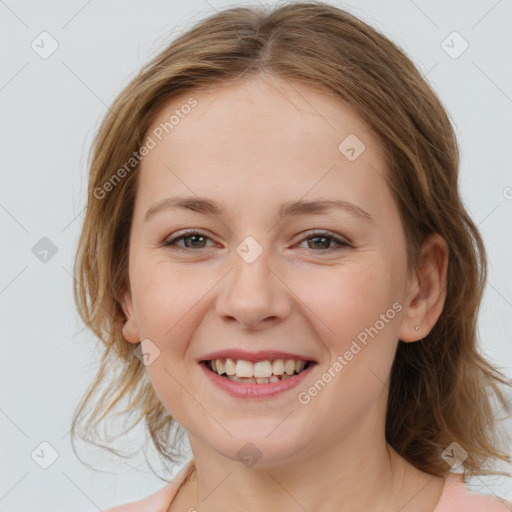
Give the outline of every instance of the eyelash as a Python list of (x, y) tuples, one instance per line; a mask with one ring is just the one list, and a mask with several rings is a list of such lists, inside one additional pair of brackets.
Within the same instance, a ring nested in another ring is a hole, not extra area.
[[(338, 250), (344, 247), (352, 247), (349, 243), (339, 238), (332, 233), (327, 231), (314, 231), (308, 233), (308, 235), (300, 240), (300, 243), (310, 239), (321, 237), (329, 238), (339, 245), (336, 247), (331, 247), (331, 248), (318, 251), (311, 249), (314, 252), (330, 252), (334, 250)], [(179, 235), (171, 239), (164, 241), (163, 245), (166, 247), (170, 247), (174, 246), (182, 250), (194, 250), (193, 248), (189, 248), (176, 245), (176, 242), (183, 239), (191, 237), (193, 235), (199, 235), (209, 240), (211, 239), (201, 232), (193, 230), (186, 230)], [(208, 247), (203, 247), (196, 250), (206, 249)]]

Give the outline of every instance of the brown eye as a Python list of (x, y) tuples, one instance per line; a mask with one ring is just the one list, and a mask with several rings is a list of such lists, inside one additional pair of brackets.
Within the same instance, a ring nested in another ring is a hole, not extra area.
[[(209, 238), (202, 234), (198, 232), (193, 231), (189, 231), (171, 239), (165, 241), (163, 245), (168, 247), (171, 246), (175, 246), (184, 249), (201, 249), (206, 248), (205, 243)], [(177, 245), (177, 242), (183, 240), (185, 246)]]
[[(308, 245), (307, 249), (313, 250), (315, 252), (329, 252), (344, 247), (352, 247), (349, 243), (329, 232), (311, 232), (308, 237), (302, 239), (302, 242), (308, 241)], [(210, 238), (199, 232), (190, 230), (183, 232), (177, 236), (165, 241), (163, 245), (167, 247), (173, 247), (186, 250), (189, 249), (203, 249), (207, 248), (206, 243)], [(182, 239), (184, 245), (177, 245)], [(332, 243), (334, 243), (335, 247), (331, 247)]]
[[(349, 243), (335, 236), (329, 232), (314, 232), (309, 234), (311, 235), (302, 240), (303, 242), (312, 240), (314, 242), (308, 244), (308, 248), (313, 250), (316, 252), (323, 252), (315, 250), (318, 249), (325, 251), (335, 250), (342, 247), (350, 247)], [(337, 247), (329, 247), (333, 240)]]

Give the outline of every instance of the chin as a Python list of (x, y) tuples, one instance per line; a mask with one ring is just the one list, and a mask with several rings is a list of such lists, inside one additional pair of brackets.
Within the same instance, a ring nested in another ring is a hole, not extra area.
[(249, 467), (268, 467), (290, 462), (299, 454), (304, 447), (305, 440), (301, 439), (300, 432), (297, 433), (297, 442), (289, 436), (285, 439), (277, 433), (277, 430), (268, 436), (269, 431), (255, 428), (253, 432), (244, 431), (244, 434), (238, 436), (234, 435), (233, 438), (224, 438), (222, 442), (217, 442), (213, 441), (211, 445), (215, 451), (227, 458), (240, 463)]

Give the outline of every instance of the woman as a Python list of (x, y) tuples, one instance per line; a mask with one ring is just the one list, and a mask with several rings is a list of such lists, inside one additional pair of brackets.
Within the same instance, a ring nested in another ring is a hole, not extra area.
[[(110, 512), (200, 510), (431, 511), (463, 510), (506, 511), (510, 505), (498, 498), (469, 493), (455, 469), (467, 476), (490, 473), (484, 463), (495, 458), (511, 461), (497, 446), (490, 399), (505, 400), (498, 384), (510, 384), (477, 350), (475, 325), (485, 277), (485, 252), (478, 230), (463, 206), (458, 191), (458, 148), (445, 108), (408, 58), (390, 41), (354, 16), (322, 2), (289, 4), (269, 11), (236, 7), (215, 14), (181, 36), (150, 62), (116, 99), (95, 140), (91, 162), (88, 207), (76, 259), (76, 299), (84, 321), (106, 345), (99, 375), (75, 414), (74, 428), (91, 402), (94, 410), (84, 428), (87, 433), (123, 398), (130, 400), (126, 410), (144, 418), (156, 448), (170, 463), (176, 460), (176, 441), (169, 440), (172, 427), (181, 426), (188, 434), (194, 457), (174, 480), (147, 499), (114, 508)], [(102, 381), (118, 371), (107, 391), (92, 403)]]

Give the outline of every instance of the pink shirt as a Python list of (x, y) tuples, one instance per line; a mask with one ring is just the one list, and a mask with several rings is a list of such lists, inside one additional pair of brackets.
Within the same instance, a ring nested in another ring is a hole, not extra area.
[[(470, 492), (463, 482), (462, 476), (449, 472), (445, 477), (444, 485), (440, 499), (436, 507), (432, 512), (512, 512), (512, 504), (494, 496)], [(180, 486), (194, 469), (194, 462), (192, 458), (166, 486), (155, 493), (141, 500), (114, 507), (104, 512), (167, 512)]]

